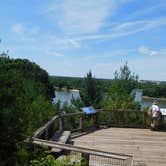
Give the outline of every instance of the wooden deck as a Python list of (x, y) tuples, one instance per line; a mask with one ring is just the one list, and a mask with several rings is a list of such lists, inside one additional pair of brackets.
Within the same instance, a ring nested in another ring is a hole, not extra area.
[(141, 129), (121, 128), (106, 128), (108, 129), (103, 129), (97, 130), (91, 133), (77, 137), (72, 139), (73, 142), (74, 140), (74, 145), (75, 145), (88, 148), (92, 148), (98, 150), (111, 151), (109, 152), (122, 153), (132, 155), (133, 155), (135, 159), (134, 164), (136, 166), (166, 166), (166, 132), (163, 132), (151, 131), (148, 129)]

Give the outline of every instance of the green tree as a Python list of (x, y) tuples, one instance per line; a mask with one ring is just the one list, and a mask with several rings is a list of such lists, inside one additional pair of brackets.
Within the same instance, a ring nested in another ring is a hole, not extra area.
[(80, 92), (81, 93), (81, 97), (86, 106), (94, 105), (93, 106), (95, 107), (99, 107), (101, 103), (102, 95), (100, 87), (97, 85), (97, 81), (96, 81), (95, 77), (92, 76), (92, 72), (90, 70), (87, 74), (87, 75), (84, 79), (84, 85)]
[[(0, 165), (8, 165), (13, 166), (17, 163), (21, 165), (21, 159), (18, 158), (22, 153), (26, 154), (23, 149), (20, 149), (18, 145), (28, 136), (32, 135), (33, 131), (35, 130), (48, 120), (52, 115), (56, 113), (51, 103), (54, 92), (52, 85), (49, 83), (48, 76), (47, 72), (42, 69), (37, 65), (27, 60), (16, 59), (12, 59), (7, 56), (1, 56), (0, 59), (0, 121)], [(23, 159), (25, 163), (25, 159), (23, 158)]]
[(130, 94), (132, 90), (138, 87), (138, 82), (139, 76), (136, 74), (131, 72), (131, 71), (127, 63), (127, 62), (122, 66), (121, 66), (119, 71), (116, 70), (114, 74), (114, 81), (112, 81), (118, 83), (118, 87), (119, 85), (123, 86), (123, 89), (127, 92), (125, 93)]
[(135, 73), (132, 73), (127, 64), (126, 62), (124, 65), (125, 66), (120, 67), (120, 71), (115, 71), (114, 75), (114, 79), (111, 83), (109, 91), (109, 99), (106, 103), (106, 108), (113, 109), (138, 109), (139, 107), (138, 103), (135, 103), (133, 99), (134, 99), (134, 97), (130, 95), (131, 91), (137, 87), (138, 83), (138, 75), (135, 75)]

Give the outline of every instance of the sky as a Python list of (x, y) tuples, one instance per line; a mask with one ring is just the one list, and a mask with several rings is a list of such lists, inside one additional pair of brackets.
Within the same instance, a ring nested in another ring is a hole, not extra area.
[(13, 58), (24, 58), (36, 63), (46, 70), (51, 75), (61, 76), (84, 77), (91, 70), (93, 74), (96, 78), (113, 78), (116, 71), (127, 62), (132, 72), (138, 74), (140, 80), (147, 80), (166, 81), (166, 0), (44, 0), (0, 0), (0, 39), (2, 40), (0, 44), (0, 52), (9, 50), (9, 56)]

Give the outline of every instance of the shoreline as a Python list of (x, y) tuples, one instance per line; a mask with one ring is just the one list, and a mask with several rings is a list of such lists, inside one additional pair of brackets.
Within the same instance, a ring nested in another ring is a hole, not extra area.
[(55, 90), (60, 91), (70, 91), (74, 92), (72, 91), (78, 92), (80, 90), (76, 89), (68, 89), (63, 87), (63, 88), (54, 87)]
[(165, 103), (166, 99), (166, 98), (159, 98), (146, 96), (142, 96), (142, 99), (146, 99), (144, 100), (148, 99), (155, 100), (164, 101)]

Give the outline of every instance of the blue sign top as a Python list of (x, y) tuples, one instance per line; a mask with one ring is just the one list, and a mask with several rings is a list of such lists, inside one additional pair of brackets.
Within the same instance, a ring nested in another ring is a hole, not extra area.
[(84, 113), (88, 114), (92, 114), (96, 113), (96, 110), (92, 107), (82, 107), (84, 108), (80, 108), (82, 109)]

